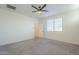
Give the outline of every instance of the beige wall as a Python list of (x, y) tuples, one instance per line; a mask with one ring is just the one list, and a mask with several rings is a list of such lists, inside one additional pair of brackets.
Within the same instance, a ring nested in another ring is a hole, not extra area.
[[(45, 38), (49, 38), (52, 39), (66, 42), (75, 44), (79, 44), (79, 10), (74, 10), (72, 11), (71, 11), (64, 13), (52, 16), (48, 18), (43, 20), (44, 24), (45, 36)], [(63, 31), (61, 32), (47, 32), (46, 29), (46, 20), (56, 18), (58, 17), (62, 17), (63, 19)]]
[(14, 12), (12, 12), (5, 10), (0, 9), (0, 45), (3, 45), (12, 43), (20, 41), (29, 39), (33, 39), (34, 37), (34, 25), (36, 21), (35, 19), (22, 15)]

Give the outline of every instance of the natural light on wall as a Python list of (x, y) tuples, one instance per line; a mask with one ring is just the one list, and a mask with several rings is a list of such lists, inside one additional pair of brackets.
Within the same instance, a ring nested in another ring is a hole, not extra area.
[(75, 9), (79, 8), (79, 4), (74, 4), (71, 6)]
[(69, 16), (68, 18), (73, 19), (69, 21), (68, 19), (68, 21), (73, 23), (71, 24), (78, 22), (79, 18), (78, 20), (79, 16), (79, 4), (72, 4), (71, 10), (72, 9), (74, 11), (71, 12), (71, 16), (74, 16), (72, 17)]
[(47, 31), (62, 31), (62, 17), (60, 18), (53, 19), (51, 20), (47, 20)]

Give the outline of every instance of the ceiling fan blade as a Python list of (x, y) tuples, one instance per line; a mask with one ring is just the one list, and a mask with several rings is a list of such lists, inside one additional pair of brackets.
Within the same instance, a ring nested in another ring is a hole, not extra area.
[(38, 8), (32, 5), (32, 7), (38, 10)]
[(36, 11), (31, 11), (34, 12), (38, 12)]
[(41, 11), (45, 6), (46, 8), (46, 4), (44, 4), (41, 8)]
[(48, 10), (40, 10), (43, 11), (48, 12)]

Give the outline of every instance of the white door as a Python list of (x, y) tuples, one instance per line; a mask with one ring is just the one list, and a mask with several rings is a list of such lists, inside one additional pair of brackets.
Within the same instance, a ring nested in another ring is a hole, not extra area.
[(43, 25), (43, 23), (39, 21), (39, 22), (36, 23), (35, 28), (35, 37), (39, 38), (43, 38), (44, 36)]

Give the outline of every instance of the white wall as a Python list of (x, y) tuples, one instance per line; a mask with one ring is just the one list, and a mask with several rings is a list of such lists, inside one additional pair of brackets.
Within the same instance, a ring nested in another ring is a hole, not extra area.
[[(66, 42), (75, 44), (79, 44), (79, 10), (75, 10), (71, 11), (64, 13), (56, 15), (53, 16), (48, 18), (49, 19), (44, 19), (44, 22), (43, 20), (44, 24), (45, 35), (45, 39), (46, 38), (57, 40)], [(62, 16), (63, 20), (63, 32), (47, 32), (46, 29), (46, 20), (55, 18), (60, 17)]]
[(12, 43), (20, 41), (29, 39), (33, 39), (34, 37), (34, 25), (36, 20), (32, 18), (26, 16), (16, 13), (15, 13), (8, 11), (0, 9), (0, 45), (3, 45)]

